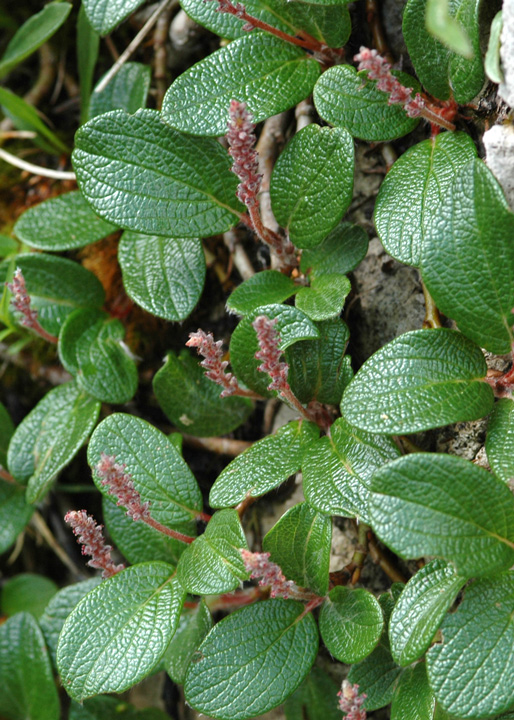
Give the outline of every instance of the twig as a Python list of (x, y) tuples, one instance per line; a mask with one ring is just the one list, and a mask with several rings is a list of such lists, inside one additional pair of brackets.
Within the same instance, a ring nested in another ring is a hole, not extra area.
[(350, 583), (353, 585), (357, 583), (360, 578), (361, 571), (368, 553), (368, 538), (370, 527), (364, 523), (360, 522), (358, 526), (358, 540), (351, 563), (347, 568), (352, 574)]
[(49, 93), (56, 74), (56, 66), (54, 54), (49, 46), (45, 43), (39, 48), (39, 61), (40, 65), (38, 77), (33, 87), (24, 95), (23, 99), (29, 104), (37, 107), (44, 96)]
[(392, 62), (392, 58), (384, 32), (380, 16), (377, 0), (366, 0), (365, 8), (366, 18), (372, 34), (374, 45), (380, 54), (386, 56), (388, 60)]
[(27, 172), (44, 177), (61, 180), (76, 180), (76, 176), (74, 172), (70, 172), (53, 170), (41, 167), (25, 161), (0, 148), (0, 159), (2, 159), (9, 164)]
[(374, 562), (379, 565), (389, 578), (394, 582), (400, 582), (405, 583), (406, 579), (384, 554), (372, 534), (369, 535), (368, 540), (369, 553)]
[(209, 437), (205, 438), (192, 436), (187, 434), (182, 434), (184, 442), (190, 447), (201, 449), (205, 449), (217, 454), (235, 457), (240, 454), (253, 445), (253, 442), (220, 437)]
[(258, 498), (253, 496), (249, 492), (244, 499), (236, 506), (236, 510), (241, 520), (246, 511)]
[(307, 100), (303, 100), (297, 105), (295, 110), (296, 126), (296, 131), (297, 133), (305, 127), (306, 127), (313, 122), (313, 113), (314, 109), (312, 104)]
[(1, 479), (11, 484), (16, 484), (16, 482), (13, 476), (5, 469), (1, 466), (0, 467), (0, 479)]
[(434, 301), (424, 283), (421, 279), (421, 281), (425, 302), (425, 316), (422, 327), (428, 329), (442, 328), (441, 320), (438, 309)]
[(94, 92), (97, 93), (102, 91), (119, 71), (123, 65), (139, 46), (155, 24), (162, 12), (176, 4), (179, 0), (163, 0), (163, 2), (159, 5), (151, 16), (127, 47), (122, 53), (118, 59), (95, 88)]
[(57, 556), (75, 576), (80, 578), (84, 577), (84, 574), (70, 558), (57, 541), (41, 514), (36, 510), (32, 516), (31, 523), (36, 531), (39, 532), (48, 545)]
[(37, 133), (32, 131), (25, 131), (9, 130), (4, 131), (0, 131), (0, 140), (17, 139), (32, 139), (37, 137)]
[(167, 89), (166, 77), (167, 59), (167, 50), (166, 45), (168, 38), (168, 32), (171, 18), (172, 8), (168, 7), (159, 17), (156, 24), (153, 38), (154, 54), (154, 77), (156, 85), (156, 109), (161, 109), (164, 96)]
[(230, 252), (233, 259), (233, 262), (242, 279), (247, 280), (255, 274), (255, 271), (245, 251), (233, 230), (229, 230), (223, 234), (223, 242)]

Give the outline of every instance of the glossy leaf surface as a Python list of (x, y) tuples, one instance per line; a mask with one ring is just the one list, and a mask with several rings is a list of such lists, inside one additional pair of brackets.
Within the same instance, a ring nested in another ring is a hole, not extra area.
[(490, 415), (485, 446), (489, 463), (496, 476), (506, 483), (514, 477), (514, 401), (509, 398), (502, 398), (496, 402)]
[(435, 697), (432, 689), (429, 685), (425, 663), (419, 663), (413, 667), (406, 669), (399, 681), (393, 700), (391, 710), (391, 720), (431, 720), (436, 717), (435, 712)]
[(348, 680), (353, 684), (358, 684), (360, 692), (364, 692), (367, 696), (363, 707), (370, 711), (384, 707), (392, 701), (401, 676), (404, 671), (394, 661), (391, 655), (387, 634), (384, 632), (377, 646), (370, 655), (360, 662), (352, 666), (348, 675)]
[(514, 498), (505, 484), (483, 469), (455, 456), (437, 454), (417, 453), (402, 458), (378, 470), (373, 477), (370, 504), (371, 521), (374, 531), (395, 552), (405, 558), (415, 558), (426, 555), (441, 557), (453, 563), (459, 575), (466, 578), (488, 574), (506, 569), (514, 563)]
[(252, 311), (258, 307), (264, 305), (282, 302), (297, 292), (299, 288), (292, 279), (277, 270), (264, 270), (252, 276), (243, 282), (232, 292), (227, 301), (227, 310), (243, 315)]
[(166, 670), (175, 683), (184, 684), (188, 667), (197, 649), (213, 626), (213, 620), (205, 603), (202, 599), (195, 609), (183, 611), (178, 627), (166, 653), (165, 662)]
[(25, 496), (25, 489), (8, 482), (0, 480), (0, 554), (4, 553), (15, 541), (19, 533), (22, 532), (25, 526), (28, 522), (34, 510), (33, 506), (27, 503)]
[(487, 369), (483, 355), (480, 348), (456, 331), (444, 329), (409, 331), (395, 339), (376, 352), (360, 369), (344, 393), (341, 405), (342, 413), (347, 420), (358, 427), (373, 432), (392, 434), (411, 433), (452, 423), (476, 419), (485, 415), (492, 409), (493, 395), (491, 388), (483, 382)]
[(333, 700), (337, 694), (339, 687), (328, 674), (315, 665), (309, 674), (295, 693), (289, 697), (284, 705), (285, 720), (340, 720), (341, 714)]
[(89, 20), (93, 28), (101, 35), (106, 35), (108, 34), (142, 4), (143, 0), (84, 0), (84, 7)]
[(368, 238), (366, 232), (359, 226), (344, 222), (333, 229), (329, 234), (316, 248), (303, 250), (300, 262), (300, 269), (305, 273), (310, 270), (318, 277), (324, 274), (338, 273), (344, 275), (354, 269), (365, 256), (368, 248)]
[(200, 712), (221, 720), (240, 720), (264, 713), (283, 702), (299, 685), (310, 669), (318, 651), (318, 635), (314, 619), (308, 614), (300, 619), (304, 606), (298, 602), (273, 599), (258, 603), (233, 613), (217, 624), (202, 643), (188, 670), (185, 685), (186, 699), (191, 706)]
[(346, 276), (337, 274), (323, 274), (319, 277), (315, 276), (312, 278), (310, 287), (306, 287), (299, 290), (296, 297), (295, 302), (296, 307), (313, 320), (318, 321), (328, 320), (339, 316), (343, 308), (345, 300), (351, 289), (351, 284), (349, 280)]
[(141, 108), (145, 108), (151, 77), (151, 70), (149, 66), (134, 62), (126, 62), (102, 91), (98, 92), (95, 89), (91, 95), (89, 106), (88, 120), (104, 113), (114, 110), (123, 110), (131, 115)]

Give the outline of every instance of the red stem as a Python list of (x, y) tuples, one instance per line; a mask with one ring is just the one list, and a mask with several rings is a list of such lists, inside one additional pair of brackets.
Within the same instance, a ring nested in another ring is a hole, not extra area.
[[(33, 323), (25, 325), (32, 329), (41, 337), (45, 340), (51, 343), (56, 345), (58, 342), (58, 337), (52, 335), (45, 330), (40, 324), (37, 320)], [(26, 323), (21, 323), (24, 325)]]
[(193, 537), (191, 537), (166, 527), (151, 517), (143, 517), (142, 520), (147, 524), (162, 533), (168, 536), (188, 544), (192, 543), (196, 539)]
[(6, 470), (2, 467), (0, 465), (0, 478), (12, 484), (16, 484), (16, 482), (13, 476)]

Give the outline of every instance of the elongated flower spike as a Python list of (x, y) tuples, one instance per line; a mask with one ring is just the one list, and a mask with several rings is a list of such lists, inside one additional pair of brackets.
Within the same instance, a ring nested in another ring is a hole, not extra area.
[(365, 693), (359, 694), (359, 685), (356, 684), (352, 685), (349, 681), (345, 679), (342, 684), (341, 690), (338, 694), (339, 700), (339, 709), (346, 714), (346, 720), (366, 720), (366, 710), (362, 706), (367, 696)]
[(279, 348), (280, 337), (276, 328), (277, 319), (270, 320), (267, 316), (261, 315), (256, 318), (252, 324), (256, 332), (259, 345), (259, 350), (255, 355), (256, 359), (261, 360), (262, 364), (258, 367), (259, 371), (267, 373), (270, 377), (272, 381), (267, 390), (276, 390), (282, 394), (287, 393), (290, 389), (287, 379), (289, 368), (286, 362), (280, 361), (281, 351)]
[(205, 358), (200, 363), (207, 371), (205, 374), (208, 378), (222, 387), (221, 397), (225, 397), (231, 395), (237, 390), (238, 386), (237, 380), (232, 373), (225, 371), (229, 361), (223, 361), (222, 340), (214, 341), (212, 333), (206, 333), (200, 329), (198, 331), (190, 334), (185, 346), (197, 348), (197, 353)]
[(11, 283), (6, 283), (7, 287), (12, 294), (12, 306), (21, 316), (20, 323), (24, 326), (33, 330), (44, 339), (53, 344), (57, 344), (58, 338), (47, 332), (39, 323), (37, 310), (31, 306), (31, 300), (27, 290), (24, 276), (21, 269), (17, 268), (14, 273)]
[(111, 557), (112, 546), (106, 544), (102, 532), (103, 526), (97, 524), (93, 517), (88, 515), (84, 509), (79, 511), (70, 511), (66, 514), (64, 519), (71, 527), (74, 533), (77, 537), (77, 542), (82, 545), (82, 554), (91, 556), (91, 558), (87, 563), (87, 565), (94, 568), (103, 570), (102, 577), (105, 579), (111, 577), (125, 568), (124, 564), (115, 565)]

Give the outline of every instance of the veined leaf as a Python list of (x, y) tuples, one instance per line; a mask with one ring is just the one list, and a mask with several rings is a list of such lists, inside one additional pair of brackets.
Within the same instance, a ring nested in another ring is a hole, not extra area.
[(329, 675), (315, 665), (309, 674), (295, 693), (289, 697), (284, 705), (285, 720), (340, 720), (341, 714), (333, 700), (340, 688)]
[(331, 233), (315, 248), (303, 250), (300, 262), (300, 270), (305, 273), (312, 271), (313, 275), (319, 277), (323, 274), (329, 274), (336, 273), (344, 275), (353, 270), (365, 256), (368, 248), (368, 238), (366, 232), (359, 226), (344, 222), (333, 229)]
[(345, 300), (351, 289), (351, 285), (350, 281), (346, 276), (337, 274), (322, 274), (320, 277), (313, 276), (310, 287), (306, 287), (299, 290), (295, 300), (296, 307), (313, 320), (320, 321), (332, 319), (340, 315), (344, 305)]
[(384, 707), (392, 701), (397, 687), (404, 670), (395, 664), (390, 652), (387, 633), (384, 632), (377, 646), (370, 655), (360, 662), (352, 666), (348, 675), (348, 681), (359, 685), (359, 692), (367, 694), (363, 707), (370, 711)]
[[(413, 667), (406, 669), (400, 679), (393, 698), (391, 713), (391, 720), (431, 720), (436, 717), (435, 698), (433, 691), (428, 682), (426, 663), (418, 663)], [(445, 720), (440, 716), (438, 720)]]
[(134, 62), (126, 62), (102, 91), (98, 92), (94, 90), (90, 99), (88, 117), (90, 119), (107, 112), (114, 110), (122, 110), (131, 114), (142, 108), (146, 107), (146, 103), (151, 77), (151, 70), (149, 66)]
[(399, 459), (377, 471), (373, 477), (370, 504), (371, 523), (375, 532), (395, 552), (405, 558), (415, 558), (426, 555), (441, 557), (455, 565), (457, 573), (465, 578), (490, 574), (509, 568), (514, 562), (514, 498), (506, 485), (484, 469), (458, 457), (440, 454), (416, 453)]
[(259, 32), (254, 32), (232, 42), (227, 46), (217, 51), (184, 72), (173, 82), (165, 96), (162, 111), (163, 120), (178, 130), (197, 135), (224, 135), (227, 130), (229, 106), (232, 99), (245, 102), (256, 123), (292, 107), (309, 95), (320, 73), (320, 65), (301, 49), (274, 36)]
[(84, 0), (84, 6), (86, 13), (93, 28), (101, 35), (107, 35), (113, 30), (124, 20), (142, 4), (144, 0)]
[(0, 554), (4, 553), (15, 541), (18, 535), (29, 521), (34, 509), (32, 505), (28, 504), (25, 498), (25, 489), (6, 481), (0, 480)]
[(188, 667), (197, 649), (213, 626), (213, 619), (203, 599), (194, 610), (186, 610), (182, 613), (178, 627), (166, 653), (165, 660), (166, 671), (175, 683), (184, 684)]
[(227, 310), (243, 315), (252, 311), (260, 306), (275, 303), (281, 303), (299, 290), (300, 286), (296, 285), (292, 279), (277, 270), (265, 270), (254, 275), (243, 282), (232, 292), (227, 301)]
[(503, 398), (495, 403), (489, 421), (485, 447), (489, 464), (496, 475), (505, 482), (509, 482), (514, 476), (514, 400), (507, 398)]

